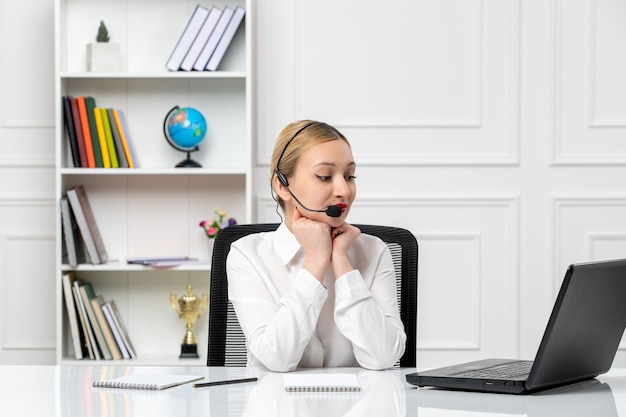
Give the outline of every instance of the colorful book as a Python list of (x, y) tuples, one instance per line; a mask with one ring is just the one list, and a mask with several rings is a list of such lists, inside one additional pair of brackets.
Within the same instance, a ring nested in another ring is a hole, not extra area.
[(74, 272), (65, 272), (62, 276), (63, 293), (68, 319), (73, 345), (75, 357), (77, 359), (82, 359), (84, 354), (83, 350), (84, 346), (82, 332), (79, 326), (79, 322), (77, 308), (75, 304), (72, 287), (76, 277)]
[(119, 360), (123, 358), (119, 347), (104, 313), (102, 306), (104, 304), (104, 300), (101, 295), (97, 295), (90, 299), (95, 315), (111, 355), (114, 360)]
[(95, 161), (93, 149), (93, 144), (89, 127), (89, 121), (88, 121), (86, 105), (84, 96), (77, 97), (77, 102), (82, 130), (84, 143), (88, 166), (90, 168), (95, 168)]
[(72, 111), (71, 104), (69, 96), (63, 96), (62, 101), (63, 101), (63, 105), (64, 123), (66, 128), (72, 161), (74, 167), (81, 167), (80, 157), (76, 141), (76, 136), (74, 123), (72, 115)]
[(123, 321), (120, 313), (114, 300), (110, 300), (105, 303), (105, 307), (111, 312), (113, 320), (117, 328), (120, 332), (121, 337), (126, 347), (131, 358), (133, 359), (137, 357), (135, 349), (133, 345), (126, 327)]
[(138, 162), (130, 134), (127, 122), (123, 112), (120, 110), (116, 110), (116, 113), (120, 122), (121, 127), (121, 131), (125, 139), (130, 157), (133, 163), (133, 167), (137, 168), (139, 166)]
[(166, 67), (171, 71), (178, 71), (183, 61), (193, 42), (197, 36), (201, 28), (209, 13), (209, 9), (198, 4), (196, 7), (175, 47), (166, 64)]
[(194, 70), (200, 71), (204, 71), (221, 38), (234, 14), (234, 9), (230, 7), (225, 6), (216, 25), (216, 26), (200, 54), (193, 67)]
[(110, 126), (114, 142), (117, 155), (118, 163), (120, 168), (128, 168), (129, 164), (127, 160), (122, 141), (117, 125), (115, 118), (114, 110), (111, 108), (107, 109)]
[(79, 289), (83, 304), (87, 313), (88, 320), (95, 336), (96, 341), (102, 354), (103, 358), (108, 360), (113, 359), (113, 357), (109, 349), (105, 338), (95, 313), (91, 300), (96, 297), (95, 293), (90, 282), (85, 282)]
[(76, 141), (79, 153), (80, 161), (80, 167), (88, 167), (87, 158), (85, 150), (84, 141), (82, 131), (82, 129), (78, 107), (77, 98), (70, 98), (70, 102), (72, 110), (72, 114), (74, 125), (74, 129), (76, 137)]
[(83, 186), (79, 185), (66, 191), (67, 196), (73, 211), (83, 239), (86, 245), (89, 256), (93, 264), (100, 264), (108, 261), (108, 255), (104, 245), (89, 202)]
[(100, 110), (102, 118), (103, 127), (105, 132), (106, 141), (112, 169), (113, 168), (118, 168), (119, 164), (116, 151), (112, 133), (111, 130), (111, 125), (109, 119), (108, 112), (106, 108), (101, 108)]
[(203, 24), (196, 38), (192, 44), (180, 67), (181, 70), (188, 71), (192, 70), (195, 63), (203, 49), (215, 27), (222, 13), (221, 9), (216, 7), (212, 7), (207, 18)]
[(129, 139), (126, 134), (124, 127), (121, 121), (121, 111), (117, 109), (113, 109), (113, 113), (118, 134), (119, 134), (124, 154), (129, 168), (134, 168), (135, 166), (132, 154), (130, 148)]
[(95, 120), (94, 111), (95, 107), (95, 99), (90, 96), (85, 97), (85, 102), (90, 133), (92, 141), (93, 152), (95, 161), (95, 167), (103, 167), (103, 163), (102, 154), (100, 147), (100, 142)]
[(83, 243), (80, 238), (80, 232), (68, 200), (66, 196), (61, 198), (61, 212), (63, 236), (67, 251), (68, 263), (70, 266), (75, 267), (80, 263), (85, 262), (85, 259), (83, 249)]
[(120, 329), (118, 328), (118, 324), (114, 318), (108, 302), (102, 302), (101, 307), (103, 314), (107, 321), (108, 325), (111, 330), (112, 334), (119, 349), (123, 359), (131, 359), (131, 356), (122, 337)]
[(240, 25), (244, 18), (246, 10), (238, 6), (235, 10), (233, 16), (223, 34), (219, 42), (209, 60), (205, 69), (211, 71), (217, 70)]
[(86, 347), (89, 358), (98, 360), (102, 357), (96, 342), (95, 337), (88, 318), (86, 309), (80, 292), (80, 288), (83, 284), (82, 279), (78, 278), (73, 283), (73, 289), (72, 287), (75, 303), (78, 310), (78, 314), (83, 332)]
[(96, 125), (96, 129), (98, 133), (99, 143), (102, 156), (102, 162), (104, 168), (111, 168), (111, 163), (108, 149), (107, 140), (103, 124), (101, 109), (96, 107), (93, 112)]

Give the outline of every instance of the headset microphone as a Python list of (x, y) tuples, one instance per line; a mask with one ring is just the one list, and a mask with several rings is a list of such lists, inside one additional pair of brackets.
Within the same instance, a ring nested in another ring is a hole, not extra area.
[(295, 195), (291, 191), (289, 187), (289, 183), (286, 175), (279, 170), (280, 162), (286, 150), (289, 145), (297, 135), (305, 129), (314, 124), (316, 122), (311, 122), (302, 127), (298, 130), (295, 133), (287, 142), (282, 151), (277, 161), (276, 168), (275, 172), (280, 183), (285, 186), (287, 190), (290, 194), (300, 206), (306, 210), (312, 212), (324, 212), (330, 217), (336, 218), (341, 216), (342, 211), (342, 207), (338, 205), (332, 205), (323, 210), (310, 209), (303, 205)]
[(332, 218), (340, 217), (342, 212), (342, 207), (338, 205), (333, 205), (329, 206), (325, 209), (321, 210), (310, 209), (303, 205), (295, 195), (291, 191), (287, 185), (287, 190), (300, 206), (306, 210), (312, 212), (322, 212), (326, 213), (330, 217), (334, 217)]

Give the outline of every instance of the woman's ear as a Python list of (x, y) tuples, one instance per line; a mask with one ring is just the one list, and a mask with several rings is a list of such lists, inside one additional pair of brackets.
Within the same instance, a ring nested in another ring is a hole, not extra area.
[(273, 189), (276, 195), (282, 199), (284, 201), (291, 199), (291, 195), (288, 190), (286, 186), (279, 181), (278, 177), (275, 173), (272, 180), (273, 182)]

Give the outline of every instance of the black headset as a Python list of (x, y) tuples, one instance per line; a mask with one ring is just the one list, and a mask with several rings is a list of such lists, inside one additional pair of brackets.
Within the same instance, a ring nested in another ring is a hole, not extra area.
[(297, 135), (307, 128), (317, 123), (318, 122), (310, 122), (296, 131), (294, 135), (288, 140), (283, 149), (277, 161), (275, 172), (280, 183), (285, 187), (289, 187), (289, 183), (286, 175), (280, 171), (279, 167), (283, 156), (287, 148)]

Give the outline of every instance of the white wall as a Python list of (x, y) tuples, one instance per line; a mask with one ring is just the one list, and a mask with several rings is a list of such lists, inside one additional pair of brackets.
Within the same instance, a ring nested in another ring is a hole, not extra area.
[[(425, 367), (486, 356), (530, 357), (534, 354), (566, 266), (573, 262), (626, 256), (626, 77), (626, 58), (619, 52), (626, 41), (626, 3), (620, 0), (442, 0), (340, 1), (265, 0), (256, 2), (256, 93), (255, 208), (257, 222), (277, 220), (267, 181), (269, 156), (276, 135), (287, 122), (302, 118), (320, 119), (336, 126), (350, 138), (358, 166), (358, 197), (350, 221), (405, 226), (416, 235), (420, 244), (419, 276), (418, 365)], [(0, 363), (54, 363), (54, 307), (53, 94), (53, 1), (33, 0), (26, 2), (0, 2)]]

